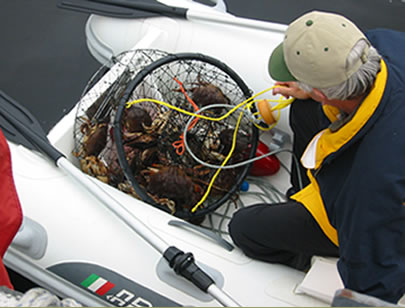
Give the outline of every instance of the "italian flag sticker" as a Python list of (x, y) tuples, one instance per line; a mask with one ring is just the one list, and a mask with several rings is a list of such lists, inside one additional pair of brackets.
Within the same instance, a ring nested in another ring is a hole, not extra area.
[(114, 284), (95, 274), (92, 274), (86, 278), (81, 284), (84, 287), (92, 291), (101, 296), (105, 294), (115, 286)]

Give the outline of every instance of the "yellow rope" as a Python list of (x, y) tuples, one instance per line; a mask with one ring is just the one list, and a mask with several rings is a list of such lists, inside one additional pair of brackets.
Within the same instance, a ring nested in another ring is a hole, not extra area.
[[(230, 150), (227, 156), (224, 160), (221, 165), (221, 167), (225, 166), (228, 161), (231, 157), (236, 146), (236, 140), (238, 129), (244, 112), (243, 109), (240, 113), (239, 117), (236, 124), (233, 136), (232, 145)], [(223, 168), (218, 168), (211, 180), (204, 195), (201, 199), (191, 210), (191, 212), (195, 212), (200, 205), (206, 200), (211, 190), (216, 178), (219, 174), (222, 169)]]
[[(238, 109), (245, 105), (251, 106), (255, 102), (259, 100), (255, 100), (255, 98), (279, 86), (273, 86), (260, 92), (249, 98), (237, 105), (228, 112), (220, 117), (216, 118), (205, 116), (200, 114), (196, 114), (172, 105), (166, 102), (149, 98), (144, 98), (131, 101), (126, 103), (128, 109), (133, 105), (138, 103), (145, 102), (151, 102), (166, 106), (167, 107), (190, 116), (196, 117), (207, 120), (214, 121), (221, 121), (225, 119)], [(278, 110), (286, 107), (291, 104), (294, 99), (292, 98), (288, 99), (284, 99), (280, 98), (276, 100), (274, 99), (266, 99), (266, 101), (271, 102), (276, 102), (279, 104), (271, 108), (273, 110)], [(282, 107), (276, 107), (281, 104)]]
[[(162, 105), (174, 110), (190, 116), (211, 121), (221, 121), (225, 119), (238, 109), (242, 108), (235, 127), (231, 148), (227, 156), (222, 163), (221, 167), (225, 166), (231, 157), (236, 146), (237, 133), (239, 128), (242, 117), (246, 109), (259, 100), (255, 98), (279, 86), (273, 86), (254, 95), (241, 103), (237, 105), (225, 114), (217, 118), (210, 117), (188, 111), (159, 100), (148, 98), (137, 99), (126, 103), (126, 108), (130, 108), (132, 105), (143, 102), (150, 102)], [(291, 104), (295, 98), (285, 99), (281, 97), (278, 99), (266, 99), (267, 102), (277, 102), (277, 105), (271, 108), (272, 111), (277, 111), (276, 122), (267, 128), (262, 127), (253, 121), (253, 123), (258, 129), (267, 131), (273, 128), (278, 122), (280, 118), (280, 110)], [(198, 208), (207, 198), (211, 190), (216, 178), (222, 169), (223, 168), (218, 168), (211, 180), (204, 195), (201, 199), (191, 210), (191, 212), (195, 212)], [(257, 111), (254, 115), (259, 115)]]

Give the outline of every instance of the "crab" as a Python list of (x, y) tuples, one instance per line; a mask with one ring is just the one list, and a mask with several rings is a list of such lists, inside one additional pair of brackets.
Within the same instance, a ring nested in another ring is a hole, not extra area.
[[(230, 99), (224, 94), (220, 88), (209, 82), (202, 81), (199, 76), (198, 80), (197, 87), (191, 88), (192, 96), (193, 101), (200, 107), (204, 107), (209, 105), (218, 104), (226, 104), (226, 105), (230, 104)], [(216, 108), (213, 112), (217, 114), (221, 113), (223, 109), (221, 108)]]
[(88, 156), (80, 160), (80, 166), (82, 171), (90, 175), (95, 177), (101, 181), (108, 184), (108, 169), (104, 163), (98, 158), (95, 156)]
[(221, 142), (218, 132), (215, 129), (213, 132), (212, 128), (210, 128), (205, 139), (203, 143), (204, 147), (210, 151), (216, 151), (219, 149)]
[[(223, 130), (222, 130), (219, 135), (219, 140), (223, 147), (221, 153), (228, 154), (231, 148), (234, 136), (234, 129), (232, 128), (228, 128)], [(251, 148), (249, 137), (247, 134), (243, 134), (239, 132), (238, 131), (236, 139), (236, 143), (234, 151), (234, 153), (244, 152), (250, 148)]]
[(173, 201), (175, 206), (175, 209), (178, 210), (182, 208), (189, 209), (202, 197), (202, 187), (196, 184), (186, 171), (184, 167), (178, 166), (154, 166), (142, 171), (141, 174), (147, 178), (147, 187), (148, 192), (156, 197), (159, 203), (166, 205), (169, 203), (166, 199)]
[(142, 149), (150, 147), (156, 144), (157, 142), (157, 137), (153, 134), (133, 133), (124, 133), (123, 136), (123, 142), (125, 146), (130, 146), (134, 148), (137, 148)]
[(82, 146), (81, 150), (77, 153), (73, 153), (76, 157), (98, 156), (101, 151), (103, 150), (106, 145), (107, 141), (108, 129), (108, 124), (103, 122), (101, 123), (97, 123), (93, 124), (86, 118), (84, 122), (80, 127), (80, 131), (84, 136), (82, 142)]
[(160, 163), (160, 158), (163, 157), (159, 150), (157, 146), (152, 147), (148, 148), (142, 150), (136, 149), (126, 154), (126, 158), (129, 164), (131, 170), (133, 174), (139, 174), (140, 171), (156, 163)]
[(124, 124), (126, 131), (130, 133), (139, 132), (143, 132), (145, 131), (145, 127), (151, 126), (152, 122), (152, 120), (148, 112), (141, 108), (133, 106), (131, 106), (126, 112), (124, 118)]
[(132, 196), (137, 199), (141, 200), (141, 199), (138, 194), (137, 194), (132, 186), (129, 182), (122, 182), (118, 184), (117, 187), (119, 190)]
[(160, 113), (152, 120), (149, 115), (148, 112), (141, 108), (135, 107), (131, 107), (124, 117), (123, 124), (123, 130), (122, 132), (123, 142), (125, 146), (130, 146), (135, 148), (144, 149), (154, 146), (157, 142), (159, 137), (163, 132), (168, 122), (168, 120), (171, 114), (171, 110)]
[(159, 114), (156, 118), (154, 118), (150, 126), (145, 126), (145, 132), (148, 134), (154, 133), (158, 135), (161, 135), (169, 121), (170, 116), (172, 112), (172, 110), (167, 110), (167, 111), (160, 113)]
[[(213, 84), (206, 81), (202, 80), (200, 75), (198, 75), (196, 83), (191, 84), (196, 86), (190, 89), (191, 95), (192, 104), (195, 110), (199, 108), (214, 104), (230, 104), (230, 99), (223, 93), (221, 89)], [(185, 96), (189, 99), (185, 89), (182, 83), (176, 79), (175, 79), (180, 86), (180, 89), (175, 89), (172, 91), (179, 92), (183, 92)], [(222, 112), (223, 108), (216, 108), (212, 113), (218, 114)]]

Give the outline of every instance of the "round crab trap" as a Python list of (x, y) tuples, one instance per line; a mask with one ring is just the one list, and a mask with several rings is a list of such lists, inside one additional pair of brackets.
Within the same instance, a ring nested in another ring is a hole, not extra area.
[[(237, 127), (234, 150), (227, 164), (236, 163), (255, 156), (258, 139), (258, 132), (248, 117), (239, 118), (239, 112), (234, 112), (222, 117), (230, 111), (226, 106), (233, 107), (249, 98), (252, 93), (236, 73), (222, 62), (202, 54), (186, 53), (165, 56), (144, 68), (128, 85), (118, 107), (114, 122), (114, 136), (120, 164), (124, 174), (138, 197), (154, 205), (179, 217), (190, 220), (203, 216), (215, 210), (232, 196), (239, 188), (248, 172), (249, 165), (233, 168), (218, 170), (197, 162), (188, 151), (190, 151), (202, 161), (212, 165), (221, 165), (227, 157), (232, 147), (235, 131)], [(197, 113), (209, 118), (224, 118), (220, 122), (197, 117), (192, 120), (190, 114)], [(188, 150), (184, 141), (184, 133), (187, 133)], [(192, 122), (185, 132), (185, 128), (188, 121)], [(209, 108), (218, 104), (222, 107)]]
[[(231, 108), (249, 98), (252, 93), (239, 76), (230, 68), (220, 61), (204, 55), (192, 53), (170, 55), (156, 50), (139, 50), (124, 54), (107, 65), (108, 69), (100, 69), (80, 102), (75, 123), (75, 154), (79, 159), (83, 171), (131, 195), (178, 217), (197, 223), (207, 214), (215, 210), (237, 193), (251, 165), (246, 165), (236, 168), (213, 168), (206, 165), (234, 164), (255, 157), (258, 140), (258, 132), (249, 117), (240, 116), (240, 111), (229, 113)], [(224, 118), (219, 121), (211, 120), (216, 118)], [(204, 162), (197, 162), (193, 156)]]

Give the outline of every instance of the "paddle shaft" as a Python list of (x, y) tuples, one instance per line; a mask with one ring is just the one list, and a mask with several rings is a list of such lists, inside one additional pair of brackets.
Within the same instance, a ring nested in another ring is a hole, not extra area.
[[(171, 267), (175, 270), (177, 274), (182, 276), (189, 280), (203, 291), (209, 293), (219, 302), (225, 306), (240, 306), (221, 290), (216, 287), (214, 281), (198, 267), (196, 265), (190, 253), (186, 254), (166, 242), (115, 199), (108, 194), (95, 180), (83, 173), (76, 167), (59, 151), (51, 144), (42, 130), (38, 133), (28, 126), (34, 122), (38, 126), (38, 121), (16, 102), (0, 91), (0, 116), (12, 126), (15, 130), (12, 135), (20, 133), (28, 140), (39, 150), (53, 161), (59, 168), (63, 170), (89, 191), (123, 222), (152, 246), (163, 256), (168, 260)], [(14, 113), (25, 112), (25, 116), (29, 115), (30, 123), (26, 124), (20, 120), (28, 117), (16, 117)], [(169, 255), (173, 248), (177, 253), (174, 255)], [(14, 114), (6, 109), (8, 105), (13, 110)], [(8, 130), (4, 132), (6, 136), (12, 133)], [(190, 273), (190, 266), (193, 268)]]

